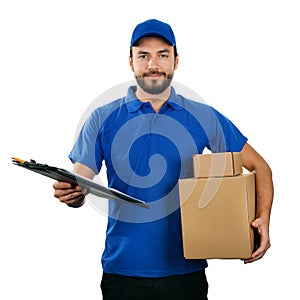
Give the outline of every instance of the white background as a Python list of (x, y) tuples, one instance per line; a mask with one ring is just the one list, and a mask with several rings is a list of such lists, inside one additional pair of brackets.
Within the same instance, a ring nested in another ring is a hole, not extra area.
[(1, 135), (0, 149), (1, 171), (1, 206), (0, 210), (1, 240), (0, 270), (1, 280), (0, 299), (100, 299), (101, 257), (104, 245), (106, 218), (88, 204), (80, 209), (70, 209), (53, 198), (52, 180), (11, 165), (11, 155), (72, 169), (67, 156), (72, 146), (77, 125), (85, 109), (97, 96), (114, 86), (133, 79), (127, 60), (131, 33), (136, 24), (149, 18), (158, 18), (171, 24), (176, 36), (180, 58), (180, 64), (174, 79), (194, 90), (207, 102), (228, 116), (249, 139), (250, 143), (264, 156), (271, 166), (274, 174), (275, 194), (271, 225), (272, 247), (263, 259), (250, 265), (245, 265), (239, 260), (210, 260), (207, 274), (210, 286), (209, 299), (299, 299), (299, 226), (298, 216), (300, 208), (298, 179), (299, 159), (299, 120), (298, 113), (300, 72), (299, 17), (300, 10), (296, 0), (272, 1), (263, 0), (241, 1), (151, 1), (31, 0), (2, 0), (0, 8), (1, 53), (0, 59)]

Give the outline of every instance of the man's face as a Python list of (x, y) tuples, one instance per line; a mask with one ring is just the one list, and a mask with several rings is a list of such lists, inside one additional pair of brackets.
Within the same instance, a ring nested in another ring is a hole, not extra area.
[(173, 77), (174, 70), (177, 68), (178, 62), (178, 57), (174, 58), (174, 48), (165, 42), (163, 39), (155, 37), (145, 37), (139, 41), (138, 45), (132, 47), (132, 58), (130, 58), (130, 66), (135, 75), (138, 86), (147, 93), (156, 95), (162, 93), (170, 84)]

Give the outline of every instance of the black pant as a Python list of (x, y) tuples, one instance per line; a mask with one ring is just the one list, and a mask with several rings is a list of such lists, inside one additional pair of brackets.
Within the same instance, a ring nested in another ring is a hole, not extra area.
[(156, 278), (132, 277), (104, 273), (102, 278), (101, 285), (103, 300), (172, 300), (207, 300), (208, 286), (205, 271), (201, 271), (187, 274)]

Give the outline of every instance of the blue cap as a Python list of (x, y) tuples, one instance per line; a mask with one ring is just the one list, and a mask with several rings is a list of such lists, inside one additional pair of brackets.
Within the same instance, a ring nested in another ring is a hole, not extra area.
[(172, 46), (176, 46), (176, 42), (174, 34), (169, 24), (160, 21), (155, 19), (151, 19), (137, 25), (133, 32), (131, 40), (130, 47), (135, 46), (136, 42), (145, 37), (150, 36), (158, 36), (163, 38), (169, 42)]

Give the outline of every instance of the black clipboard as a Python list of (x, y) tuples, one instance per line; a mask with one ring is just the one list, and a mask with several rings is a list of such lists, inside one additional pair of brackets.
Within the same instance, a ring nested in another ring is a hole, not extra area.
[(78, 185), (82, 188), (86, 188), (91, 194), (108, 199), (120, 201), (125, 202), (129, 204), (140, 206), (144, 208), (149, 208), (149, 206), (143, 201), (130, 196), (119, 191), (111, 188), (106, 187), (95, 182), (87, 178), (74, 173), (69, 171), (62, 168), (53, 167), (46, 164), (37, 163), (34, 160), (26, 161), (13, 157), (12, 160), (13, 164), (24, 168), (42, 175), (56, 180), (70, 183), (76, 185)]

